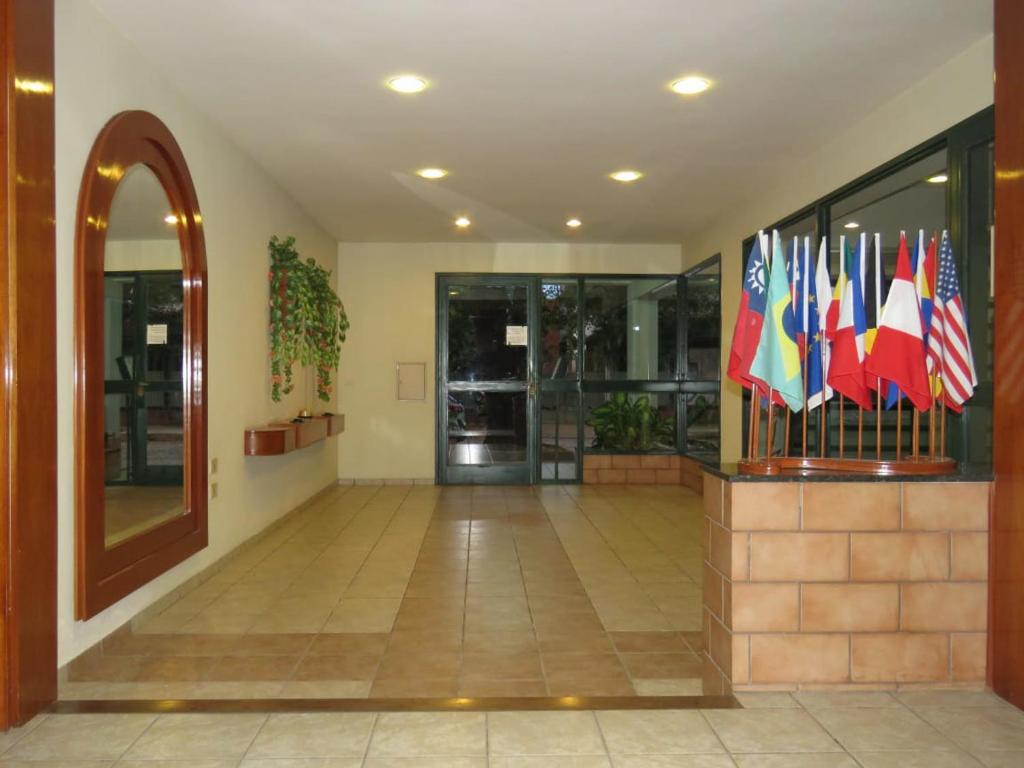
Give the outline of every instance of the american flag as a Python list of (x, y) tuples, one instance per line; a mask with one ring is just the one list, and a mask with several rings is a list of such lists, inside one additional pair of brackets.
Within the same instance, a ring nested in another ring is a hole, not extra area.
[(948, 231), (943, 231), (939, 250), (934, 305), (929, 336), (929, 367), (932, 374), (936, 369), (941, 375), (943, 395), (947, 406), (959, 413), (964, 403), (973, 395), (977, 380), (972, 352), (966, 325), (965, 314)]

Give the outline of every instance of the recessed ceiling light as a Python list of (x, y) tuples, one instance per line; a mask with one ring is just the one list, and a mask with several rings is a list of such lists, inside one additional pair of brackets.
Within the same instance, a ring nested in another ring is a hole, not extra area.
[(447, 176), (449, 172), (445, 169), (439, 168), (424, 168), (416, 171), (417, 175), (425, 179), (435, 180), (443, 178)]
[(169, 214), (163, 218), (164, 222), (170, 225), (177, 224), (179, 219), (175, 214)]
[(455, 226), (461, 228), (468, 228), (471, 224), (471, 220), (467, 217), (461, 216), (456, 218), (454, 222)]
[(387, 86), (394, 91), (405, 94), (419, 93), (426, 89), (429, 85), (427, 80), (416, 75), (404, 74), (389, 78), (387, 82)]
[(860, 227), (859, 223), (854, 221), (850, 221), (843, 225), (847, 229), (855, 229)]
[(675, 93), (683, 95), (693, 95), (701, 93), (707, 90), (711, 87), (711, 81), (703, 77), (694, 75), (690, 75), (678, 79), (672, 82), (668, 87)]
[(627, 183), (633, 182), (641, 178), (644, 174), (638, 171), (625, 169), (627, 170), (620, 170), (609, 174), (612, 179), (620, 182)]
[(581, 226), (582, 222), (577, 218), (572, 218), (566, 221), (566, 226), (573, 228), (577, 228)]
[(945, 173), (940, 173), (927, 178), (928, 183), (939, 184), (944, 183), (948, 181), (948, 175)]

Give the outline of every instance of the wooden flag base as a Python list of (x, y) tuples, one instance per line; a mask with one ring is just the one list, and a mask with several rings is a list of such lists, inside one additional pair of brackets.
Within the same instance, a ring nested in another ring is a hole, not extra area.
[(841, 474), (887, 476), (927, 476), (953, 474), (958, 467), (954, 458), (919, 456), (904, 458), (899, 460), (807, 457), (776, 457), (739, 461), (738, 471), (743, 474), (772, 476), (781, 475), (796, 475), (807, 476), (819, 474)]

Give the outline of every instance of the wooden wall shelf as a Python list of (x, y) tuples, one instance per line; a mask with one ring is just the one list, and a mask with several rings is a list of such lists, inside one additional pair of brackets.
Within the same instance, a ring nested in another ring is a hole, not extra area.
[(276, 423), (261, 427), (246, 429), (244, 436), (244, 451), (246, 456), (268, 456), (279, 455), (298, 450), (336, 435), (344, 431), (344, 414), (328, 414), (307, 418), (300, 422)]

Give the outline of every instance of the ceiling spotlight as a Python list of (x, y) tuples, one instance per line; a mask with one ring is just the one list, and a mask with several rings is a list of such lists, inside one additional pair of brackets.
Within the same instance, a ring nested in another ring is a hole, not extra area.
[(935, 184), (939, 184), (944, 183), (948, 181), (948, 175), (945, 173), (939, 173), (927, 178), (927, 182)]
[(163, 221), (169, 225), (174, 225), (178, 223), (179, 219), (175, 214), (169, 214), (164, 217)]
[(439, 168), (424, 168), (416, 171), (417, 175), (425, 179), (434, 180), (443, 178), (447, 176), (449, 172), (445, 169)]
[(612, 179), (620, 182), (627, 183), (633, 182), (639, 179), (643, 176), (643, 173), (635, 170), (620, 170), (609, 174)]
[(693, 95), (701, 93), (707, 90), (711, 87), (711, 81), (701, 76), (692, 75), (683, 77), (672, 82), (668, 87), (674, 92), (681, 95)]
[(850, 221), (843, 225), (847, 229), (855, 229), (860, 227), (859, 223), (854, 221)]
[(461, 216), (456, 218), (454, 222), (455, 226), (461, 228), (468, 228), (471, 224), (471, 220), (465, 216)]
[(405, 94), (412, 94), (421, 92), (429, 86), (428, 80), (415, 75), (405, 74), (392, 77), (387, 80), (387, 86), (394, 91)]
[(578, 218), (572, 218), (566, 221), (566, 226), (570, 227), (575, 229), (580, 227), (582, 223)]

